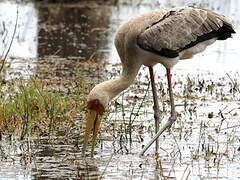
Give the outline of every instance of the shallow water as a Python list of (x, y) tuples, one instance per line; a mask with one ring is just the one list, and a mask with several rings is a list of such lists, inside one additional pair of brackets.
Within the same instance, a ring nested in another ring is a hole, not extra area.
[[(240, 92), (232, 89), (234, 81), (239, 85), (240, 77), (238, 72), (240, 66), (239, 35), (238, 33), (228, 40), (216, 43), (200, 54), (195, 56), (193, 60), (180, 62), (173, 70), (174, 90), (178, 115), (178, 120), (170, 130), (160, 137), (161, 146), (159, 159), (154, 159), (154, 145), (146, 152), (146, 156), (139, 158), (138, 153), (153, 135), (154, 128), (151, 92), (149, 88), (144, 99), (144, 94), (148, 88), (148, 69), (144, 66), (138, 75), (135, 83), (112, 103), (109, 116), (103, 120), (100, 136), (100, 141), (95, 150), (95, 159), (81, 157), (81, 144), (79, 148), (70, 142), (60, 137), (51, 144), (44, 139), (39, 140), (31, 139), (27, 142), (16, 142), (12, 140), (1, 141), (1, 160), (0, 179), (167, 179), (240, 179), (239, 173), (240, 150), (239, 125), (240, 106), (239, 102)], [(0, 2), (0, 27), (1, 39), (0, 54), (4, 54), (12, 36), (15, 23), (17, 7), (19, 11), (19, 19), (17, 31), (9, 56), (6, 73), (6, 79), (21, 77), (26, 78), (35, 73), (37, 64), (41, 66), (43, 61), (49, 58), (57, 64), (62, 62), (67, 73), (74, 66), (74, 62), (92, 59), (100, 60), (105, 59), (110, 63), (104, 67), (108, 72), (100, 79), (95, 78), (96, 82), (112, 78), (118, 75), (120, 70), (119, 59), (113, 45), (114, 34), (120, 24), (137, 14), (164, 7), (180, 6), (193, 4), (225, 14), (233, 23), (237, 33), (240, 27), (239, 21), (240, 17), (240, 4), (237, 0), (225, 1), (201, 0), (183, 1), (151, 1), (133, 1), (127, 1), (104, 3), (91, 1), (65, 5), (59, 4), (37, 4), (30, 1), (17, 4), (13, 1), (6, 1)], [(155, 67), (160, 97), (160, 103), (162, 114), (161, 121), (166, 121), (169, 116), (169, 108), (165, 70), (160, 64)], [(97, 72), (85, 72), (86, 79), (92, 78)], [(63, 75), (49, 73), (51, 78), (56, 78), (51, 75), (63, 77)], [(132, 130), (127, 126), (134, 119)], [(139, 106), (143, 100), (143, 108)]]

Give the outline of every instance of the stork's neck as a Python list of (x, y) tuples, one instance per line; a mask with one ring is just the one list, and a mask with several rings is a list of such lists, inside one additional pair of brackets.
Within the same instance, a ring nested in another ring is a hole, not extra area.
[(123, 70), (121, 75), (118, 77), (116, 79), (104, 82), (106, 89), (109, 94), (110, 100), (117, 96), (119, 94), (131, 85), (134, 81), (139, 70), (141, 66), (142, 65), (135, 64), (135, 66), (133, 67), (124, 67), (123, 65)]
[(141, 64), (134, 64), (134, 66), (123, 66), (123, 70), (121, 75), (117, 78), (113, 80), (109, 80), (101, 83), (99, 84), (93, 88), (89, 95), (89, 99), (87, 100), (91, 101), (93, 99), (99, 99), (102, 104), (104, 107), (104, 108), (108, 105), (109, 101), (110, 101), (120, 93), (131, 85), (135, 79), (136, 76), (141, 66)]

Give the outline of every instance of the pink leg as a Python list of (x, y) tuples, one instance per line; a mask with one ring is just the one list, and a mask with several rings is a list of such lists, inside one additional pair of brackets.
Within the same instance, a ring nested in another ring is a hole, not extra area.
[(171, 109), (171, 115), (169, 119), (169, 120), (174, 121), (177, 119), (176, 114), (174, 100), (172, 88), (171, 77), (171, 73), (170, 69), (166, 69), (167, 71), (167, 75), (169, 90), (170, 101)]
[[(160, 117), (160, 113), (158, 99), (156, 86), (154, 77), (153, 68), (154, 67), (149, 67), (150, 76), (152, 88), (153, 99), (154, 105), (153, 107), (154, 111), (155, 127), (155, 132), (156, 134), (159, 130)], [(159, 140), (157, 137), (156, 141), (155, 152), (156, 156), (158, 154), (159, 144)]]
[(171, 115), (169, 119), (157, 133), (154, 137), (143, 149), (140, 153), (139, 155), (142, 156), (145, 152), (152, 144), (152, 143), (158, 139), (158, 138), (166, 129), (171, 127), (171, 126), (176, 120), (177, 119), (176, 114), (174, 101), (172, 89), (171, 76), (171, 74), (170, 69), (166, 69), (167, 71), (167, 75), (169, 90), (170, 101), (171, 107)]

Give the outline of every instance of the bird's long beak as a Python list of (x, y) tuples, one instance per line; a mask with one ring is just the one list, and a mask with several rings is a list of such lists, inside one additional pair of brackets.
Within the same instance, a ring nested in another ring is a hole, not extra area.
[(88, 144), (89, 137), (92, 130), (93, 130), (92, 144), (91, 151), (91, 157), (93, 157), (94, 150), (97, 136), (98, 132), (100, 128), (100, 124), (102, 119), (102, 115), (99, 114), (96, 110), (90, 109), (89, 108), (88, 112), (86, 120), (87, 120), (85, 132), (84, 142), (83, 147), (82, 155), (85, 156), (86, 149)]

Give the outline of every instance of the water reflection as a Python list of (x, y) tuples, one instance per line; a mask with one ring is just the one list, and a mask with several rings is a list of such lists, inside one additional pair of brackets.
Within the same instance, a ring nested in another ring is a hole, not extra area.
[(98, 58), (102, 57), (107, 54), (108, 49), (107, 46), (108, 42), (109, 26), (109, 18), (112, 12), (111, 7), (102, 5), (101, 7), (88, 5), (83, 6), (77, 5), (65, 5), (63, 6), (58, 4), (48, 5), (44, 6), (39, 4), (38, 9), (40, 17), (39, 22), (39, 45), (38, 50), (40, 58), (41, 57), (52, 55), (56, 55), (62, 57), (81, 59), (85, 60), (90, 58), (94, 54), (94, 58)]

